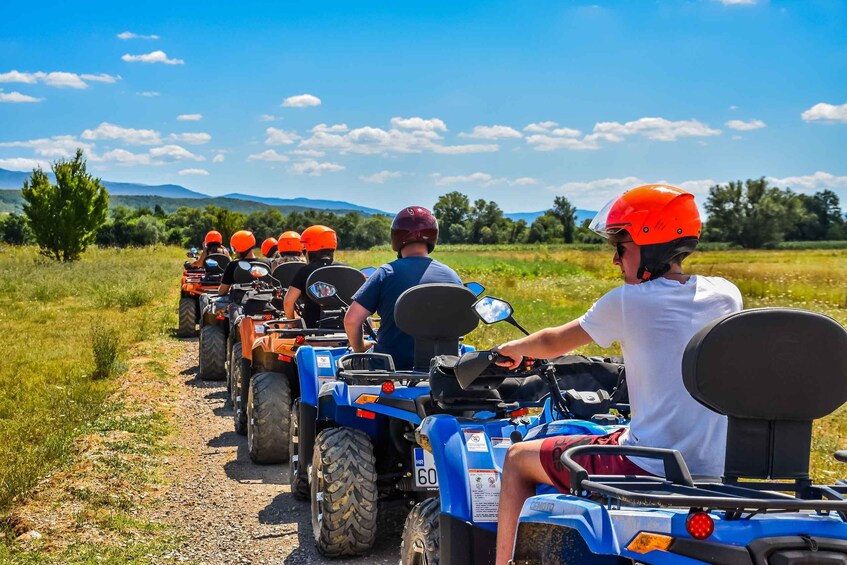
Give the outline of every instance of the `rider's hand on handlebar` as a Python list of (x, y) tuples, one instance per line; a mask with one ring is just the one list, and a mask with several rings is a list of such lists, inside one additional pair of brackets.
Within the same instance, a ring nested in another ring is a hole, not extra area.
[(515, 370), (521, 366), (523, 358), (523, 356), (517, 352), (515, 347), (512, 345), (512, 341), (496, 347), (494, 350), (506, 359), (497, 361), (498, 366), (506, 367), (511, 370)]

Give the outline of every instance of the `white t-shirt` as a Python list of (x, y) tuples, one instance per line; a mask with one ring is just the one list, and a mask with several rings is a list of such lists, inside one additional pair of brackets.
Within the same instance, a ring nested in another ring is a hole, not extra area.
[[(608, 347), (619, 341), (624, 356), (632, 416), (630, 429), (621, 436), (620, 444), (675, 449), (680, 450), (693, 476), (718, 477), (723, 474), (726, 439), (726, 418), (708, 409), (693, 399), (684, 387), (681, 371), (681, 363), (684, 350), (692, 336), (707, 324), (725, 315), (742, 310), (742, 297), (736, 286), (720, 277), (691, 276), (685, 285), (665, 277), (635, 285), (627, 284), (612, 290), (597, 301), (579, 320), (580, 325), (599, 346)], [(663, 475), (662, 461), (639, 458), (631, 458), (635, 464), (655, 475)]]

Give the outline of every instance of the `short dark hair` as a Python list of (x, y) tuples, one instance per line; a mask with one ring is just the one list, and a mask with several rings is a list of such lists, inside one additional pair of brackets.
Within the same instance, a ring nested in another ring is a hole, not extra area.
[(307, 251), (307, 257), (309, 262), (314, 262), (323, 259), (327, 259), (334, 260), (334, 255), (335, 249), (322, 249), (315, 251)]

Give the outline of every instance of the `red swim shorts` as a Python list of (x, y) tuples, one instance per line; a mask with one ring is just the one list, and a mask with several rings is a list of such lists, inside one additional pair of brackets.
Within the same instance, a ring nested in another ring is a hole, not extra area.
[[(540, 457), (543, 468), (554, 486), (563, 492), (570, 492), (570, 474), (561, 462), (561, 455), (567, 448), (580, 445), (618, 445), (620, 436), (625, 432), (623, 428), (605, 436), (591, 435), (549, 437), (543, 440), (540, 451)], [(622, 455), (588, 455), (574, 458), (590, 475), (634, 475), (651, 476), (652, 474), (640, 468)]]

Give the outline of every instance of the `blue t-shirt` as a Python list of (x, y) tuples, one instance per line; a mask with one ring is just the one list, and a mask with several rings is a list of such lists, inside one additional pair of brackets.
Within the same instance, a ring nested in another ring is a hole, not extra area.
[(392, 355), (397, 370), (411, 369), (414, 364), (414, 339), (397, 328), (394, 318), (394, 306), (400, 295), (408, 289), (421, 284), (434, 283), (446, 283), (463, 284), (453, 269), (429, 257), (412, 256), (393, 261), (380, 267), (376, 271), (354, 295), (352, 299), (371, 312), (377, 312), (380, 318), (380, 327), (377, 335), (378, 339), (373, 351)]

